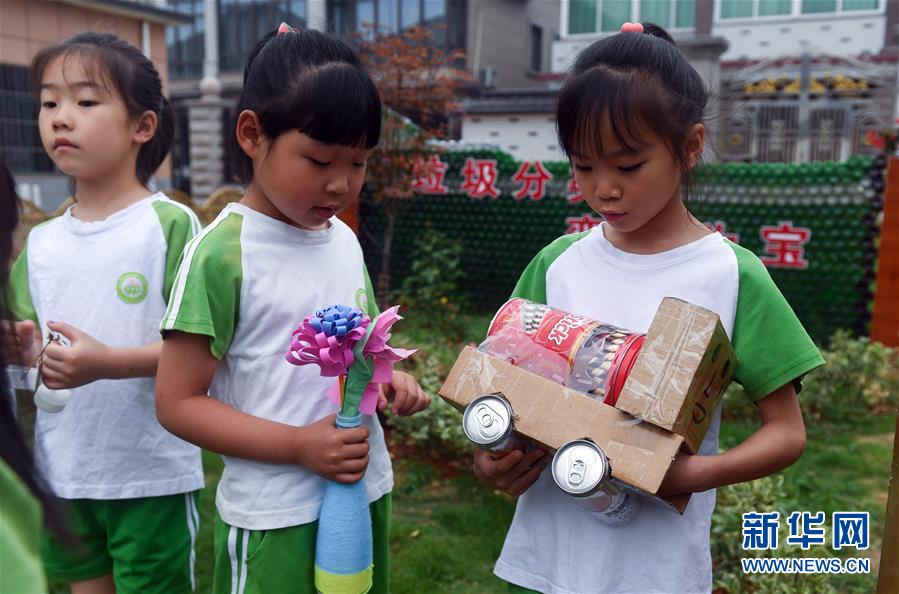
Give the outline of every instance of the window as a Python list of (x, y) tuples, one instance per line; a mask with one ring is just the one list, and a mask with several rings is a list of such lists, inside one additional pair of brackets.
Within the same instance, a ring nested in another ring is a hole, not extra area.
[(592, 33), (596, 31), (597, 0), (570, 0), (569, 7), (569, 34), (588, 33)]
[(722, 0), (720, 9), (721, 11), (721, 19), (740, 18), (746, 18), (754, 16), (753, 15), (754, 2), (743, 0)]
[(537, 25), (531, 24), (530, 27), (530, 44), (529, 67), (532, 72), (541, 72), (542, 67), (543, 28)]
[(3, 64), (0, 67), (0, 150), (10, 170), (15, 173), (54, 172), (53, 163), (45, 153), (40, 139), (37, 121), (38, 104), (31, 90), (28, 67), (23, 66)]
[(197, 78), (203, 75), (204, 45), (204, 2), (217, 2), (219, 22), (219, 56), (220, 68), (225, 71), (242, 71), (247, 55), (260, 39), (283, 22), (295, 27), (305, 27), (305, 0), (168, 0), (169, 6), (174, 10), (193, 17), (192, 22), (166, 28), (169, 75), (173, 78)]
[(764, 16), (787, 15), (791, 14), (791, 0), (759, 0), (758, 7), (758, 16)]
[(835, 13), (879, 9), (882, 4), (880, 0), (720, 0), (720, 19), (727, 19), (777, 16), (830, 14)]
[(603, 0), (601, 14), (602, 14), (601, 23), (601, 31), (618, 31), (623, 24), (631, 20), (630, 16), (631, 10), (631, 0)]
[(668, 29), (677, 28), (693, 28), (695, 23), (696, 0), (568, 0), (568, 34), (611, 32), (618, 31), (624, 22), (652, 22)]
[(400, 9), (401, 27), (404, 29), (415, 25), (419, 23), (421, 18), (421, 8), (419, 0), (402, 0)]
[(640, 4), (640, 22), (651, 22), (666, 28), (676, 28), (693, 27), (695, 20), (696, 0), (682, 0), (675, 2), (668, 0), (644, 0)]
[(176, 11), (194, 17), (191, 23), (166, 27), (166, 36), (168, 71), (170, 78), (193, 78), (202, 76), (204, 55), (203, 16), (203, 0), (169, 0), (169, 7)]
[(878, 4), (878, 0), (843, 0), (842, 7), (842, 11), (871, 10), (875, 10), (879, 8)]
[(415, 26), (439, 26), (434, 31), (436, 44), (450, 48), (464, 48), (466, 27), (465, 3), (457, 0), (341, 0), (327, 3), (328, 21), (332, 24), (334, 32), (342, 36), (358, 34), (372, 35), (375, 24), (379, 33), (389, 34)]
[(219, 48), (220, 68), (224, 71), (242, 71), (247, 57), (254, 46), (263, 36), (276, 28), (283, 21), (296, 28), (304, 27), (306, 23), (305, 0), (219, 0)]
[(837, 0), (802, 0), (801, 11), (803, 14), (826, 13), (836, 12), (837, 8)]

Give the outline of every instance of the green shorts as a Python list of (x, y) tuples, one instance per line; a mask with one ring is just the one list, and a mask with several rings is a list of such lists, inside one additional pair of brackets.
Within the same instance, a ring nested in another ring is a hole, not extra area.
[(80, 548), (74, 549), (60, 542), (49, 533), (44, 536), (43, 557), (48, 576), (68, 582), (82, 581), (112, 574), (118, 594), (176, 594), (192, 592), (194, 588), (195, 543), (199, 522), (197, 506), (199, 496), (198, 492), (146, 498), (115, 500), (74, 499), (66, 501), (71, 529), (80, 542)]
[[(215, 525), (215, 563), (212, 594), (315, 594), (314, 579), (315, 546), (318, 522), (272, 530), (247, 530), (227, 525), (216, 513)], [(373, 535), (373, 585), (369, 594), (387, 594), (389, 590), (389, 527), (392, 497), (389, 493), (370, 505)]]

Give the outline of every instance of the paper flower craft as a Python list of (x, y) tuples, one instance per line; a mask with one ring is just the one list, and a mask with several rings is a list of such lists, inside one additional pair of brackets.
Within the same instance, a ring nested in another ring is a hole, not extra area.
[(416, 351), (392, 347), (387, 344), (391, 336), (390, 329), (402, 317), (397, 314), (399, 306), (393, 306), (377, 316), (373, 322), (361, 310), (341, 305), (337, 305), (315, 311), (314, 315), (309, 316), (292, 332), (290, 346), (286, 359), (294, 365), (315, 364), (319, 366), (321, 376), (341, 378), (328, 395), (340, 405), (342, 416), (354, 416), (359, 412), (370, 415), (374, 413), (378, 401), (379, 385), (389, 383), (395, 363), (412, 355)]
[[(390, 329), (401, 317), (397, 314), (398, 306), (391, 307), (371, 321), (361, 310), (340, 304), (315, 311), (292, 332), (287, 361), (295, 365), (318, 365), (322, 377), (337, 377), (338, 381), (329, 395), (341, 408), (336, 420), (339, 428), (359, 427), (363, 413), (370, 415), (376, 410), (381, 385), (390, 382), (394, 363), (411, 355), (416, 351), (389, 347)], [(371, 521), (368, 501), (363, 480), (350, 485), (327, 481), (319, 519), (314, 573), (316, 590), (324, 594), (363, 594), (371, 588), (373, 563)]]

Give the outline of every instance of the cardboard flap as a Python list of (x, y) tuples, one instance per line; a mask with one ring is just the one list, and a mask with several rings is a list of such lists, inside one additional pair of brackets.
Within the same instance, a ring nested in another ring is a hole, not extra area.
[(736, 366), (736, 356), (716, 313), (673, 297), (664, 297), (647, 332), (646, 338), (615, 406), (636, 417), (684, 436), (687, 450), (696, 453), (707, 430), (713, 411), (730, 379)]

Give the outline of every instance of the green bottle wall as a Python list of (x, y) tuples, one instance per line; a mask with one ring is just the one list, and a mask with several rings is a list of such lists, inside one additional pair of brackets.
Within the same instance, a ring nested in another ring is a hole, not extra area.
[[(689, 207), (699, 220), (717, 228), (763, 259), (771, 275), (815, 340), (823, 343), (836, 329), (847, 328), (859, 335), (868, 333), (876, 255), (877, 217), (882, 208), (884, 158), (854, 157), (844, 162), (818, 162), (805, 164), (741, 163), (714, 164), (697, 167)], [(581, 230), (600, 219), (585, 202), (571, 202), (569, 162), (545, 162), (541, 165), (553, 178), (546, 183), (544, 198), (534, 199), (535, 185), (530, 186), (531, 194), (515, 198), (527, 184), (518, 176), (522, 163), (501, 152), (480, 150), (440, 154), (447, 167), (443, 184), (449, 191), (442, 195), (421, 195), (404, 203), (397, 218), (391, 265), (392, 287), (398, 287), (414, 258), (414, 240), (429, 227), (460, 241), (463, 247), (462, 264), (465, 274), (461, 289), (476, 309), (486, 312), (494, 310), (505, 301), (523, 269), (540, 249), (568, 230)], [(377, 278), (385, 219), (382, 208), (364, 194), (360, 206), (360, 237), (372, 279)], [(495, 160), (497, 197), (471, 198), (463, 189), (466, 160)], [(537, 170), (532, 162), (523, 171), (532, 174)]]

